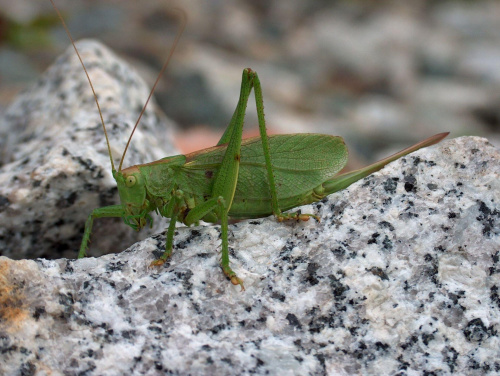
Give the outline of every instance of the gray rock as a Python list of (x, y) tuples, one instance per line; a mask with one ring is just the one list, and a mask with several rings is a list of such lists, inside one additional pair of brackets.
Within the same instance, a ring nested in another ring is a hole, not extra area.
[(164, 247), (164, 235), (156, 235), (134, 245), (123, 253), (79, 260), (12, 260), (0, 257), (2, 318), (0, 325), (2, 356), (0, 373), (109, 374), (175, 374), (179, 375), (288, 374), (375, 374), (420, 373), (481, 375), (498, 373), (500, 369), (500, 259), (500, 152), (482, 138), (466, 137), (446, 141), (402, 158), (345, 190), (301, 210), (318, 214), (322, 222), (278, 223), (272, 218), (244, 221), (230, 227), (231, 262), (234, 270), (245, 280), (245, 293), (229, 283), (218, 268), (219, 227), (178, 228), (173, 256), (163, 268), (151, 269), (147, 266)]
[[(0, 246), (1, 254), (17, 259), (35, 257), (55, 258), (64, 257), (76, 257), (86, 218), (94, 208), (115, 204), (119, 201), (115, 182), (111, 175), (110, 163), (98, 112), (87, 80), (73, 49), (69, 48), (45, 73), (32, 88), (20, 95), (3, 116), (0, 139), (4, 141), (0, 174)], [(94, 41), (81, 41), (78, 46), (99, 97), (104, 119), (107, 125), (114, 160), (117, 167), (127, 139), (150, 90), (137, 74), (105, 47)], [(142, 120), (127, 154), (124, 166), (152, 161), (175, 153), (170, 140), (172, 127), (152, 102)], [(120, 220), (102, 220), (94, 229), (92, 252), (118, 251), (140, 238), (136, 233), (127, 230)]]

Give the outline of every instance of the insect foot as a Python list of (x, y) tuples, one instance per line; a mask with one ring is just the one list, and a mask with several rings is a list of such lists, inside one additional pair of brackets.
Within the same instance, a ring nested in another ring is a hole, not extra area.
[(150, 267), (157, 267), (162, 266), (165, 262), (165, 260), (163, 260), (160, 258), (161, 259), (154, 260), (154, 261), (150, 263)]
[[(172, 254), (172, 250), (171, 245), (162, 255), (161, 257), (154, 261), (150, 263), (150, 267), (157, 267), (162, 266), (171, 255)], [(168, 238), (167, 241), (168, 242), (169, 242)], [(175, 226), (175, 221), (174, 224)]]
[(312, 214), (303, 214), (299, 212), (294, 212), (292, 213), (282, 213), (276, 216), (278, 222), (282, 222), (288, 220), (296, 220), (307, 221), (311, 218), (313, 218), (317, 221), (320, 222), (320, 220), (319, 216)]
[(224, 273), (230, 280), (233, 285), (240, 285), (241, 287), (241, 292), (245, 291), (245, 287), (244, 286), (243, 281), (241, 278), (237, 277), (236, 273), (228, 266), (222, 265), (221, 266)]

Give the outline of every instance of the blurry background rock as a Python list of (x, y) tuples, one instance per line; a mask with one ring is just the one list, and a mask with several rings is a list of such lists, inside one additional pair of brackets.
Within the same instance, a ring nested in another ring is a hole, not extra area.
[[(75, 38), (97, 38), (128, 59), (141, 75), (152, 83), (165, 58), (178, 26), (173, 6), (181, 6), (188, 14), (188, 23), (179, 48), (156, 93), (157, 98), (165, 113), (179, 124), (178, 146), (185, 152), (213, 145), (225, 128), (236, 104), (243, 67), (250, 67), (258, 71), (263, 85), (268, 126), (272, 132), (317, 132), (342, 135), (350, 148), (353, 167), (387, 154), (386, 147), (394, 150), (435, 133), (448, 130), (454, 135), (485, 135), (495, 144), (499, 145), (500, 113), (500, 2), (496, 1), (325, 1), (306, 2), (294, 0), (275, 2), (230, 0), (212, 1), (192, 0), (179, 2), (153, 1), (79, 1), (57, 0), (56, 4), (62, 12)], [(0, 110), (5, 108), (16, 93), (27, 87), (70, 44), (49, 1), (0, 0)], [(249, 107), (248, 126), (257, 124), (253, 102)]]
[[(40, 257), (46, 258), (75, 257), (81, 241), (85, 222), (92, 209), (119, 203), (118, 191), (111, 172), (108, 150), (103, 139), (103, 131), (98, 113), (85, 75), (73, 49), (70, 45), (29, 89), (18, 95), (0, 119), (5, 129), (0, 129), (0, 160), (14, 161), (0, 165), (0, 214), (0, 254), (17, 259)], [(88, 74), (94, 79), (94, 87), (101, 99), (102, 116), (106, 121), (112, 156), (117, 167), (128, 138), (150, 89), (144, 80), (121, 59), (98, 41), (80, 40), (77, 45), (82, 57), (87, 63)], [(165, 156), (179, 154), (172, 145), (173, 125), (152, 101), (143, 116), (141, 126), (134, 135), (135, 139), (127, 154), (127, 164), (131, 165), (157, 160)], [(94, 227), (92, 243), (88, 255), (99, 255), (103, 252), (119, 252), (141, 238), (165, 229), (165, 222), (156, 221), (152, 229), (147, 228), (139, 233), (127, 228), (119, 218), (108, 218)]]

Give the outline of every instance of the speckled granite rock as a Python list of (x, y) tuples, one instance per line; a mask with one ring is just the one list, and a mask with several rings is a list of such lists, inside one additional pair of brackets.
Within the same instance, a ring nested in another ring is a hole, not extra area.
[(243, 293), (226, 280), (218, 266), (219, 227), (178, 228), (173, 257), (164, 268), (152, 270), (147, 267), (164, 245), (164, 235), (155, 235), (118, 254), (80, 260), (11, 260), (0, 257), (1, 343), (0, 373), (83, 374), (161, 374), (192, 375), (275, 374), (346, 375), (357, 374), (390, 375), (445, 374), (491, 375), (500, 373), (500, 192), (500, 152), (482, 138), (465, 137), (446, 141), (403, 158), (365, 179), (315, 205), (303, 208), (321, 215), (321, 223), (278, 223), (272, 218), (244, 221), (230, 227), (233, 267), (245, 281), (247, 290)]
[[(3, 117), (1, 139), (7, 139), (2, 155), (4, 164), (0, 170), (0, 254), (17, 259), (39, 257), (51, 258), (76, 257), (86, 219), (91, 209), (119, 202), (116, 185), (112, 177), (109, 159), (98, 112), (86, 78), (73, 49), (69, 48), (47, 71), (32, 88), (19, 96)], [(107, 125), (115, 163), (119, 162), (126, 141), (150, 90), (140, 77), (103, 45), (94, 41), (82, 41), (78, 45), (93, 81)], [(125, 161), (125, 166), (150, 161), (175, 154), (170, 139), (172, 127), (151, 102), (149, 109), (143, 117)], [(119, 251), (139, 239), (138, 234), (126, 228), (119, 219), (108, 219), (100, 222), (94, 229), (93, 246), (102, 251)]]

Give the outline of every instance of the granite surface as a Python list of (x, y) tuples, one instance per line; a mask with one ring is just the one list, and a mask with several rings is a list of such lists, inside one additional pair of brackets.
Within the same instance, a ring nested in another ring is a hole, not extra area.
[[(115, 204), (119, 201), (116, 184), (111, 175), (110, 163), (99, 115), (88, 82), (74, 51), (70, 46), (30, 89), (20, 95), (0, 119), (2, 123), (0, 138), (7, 140), (2, 148), (2, 163), (0, 172), (0, 254), (16, 259), (40, 257), (49, 258), (76, 257), (85, 221), (91, 210), (98, 207)], [(88, 40), (79, 42), (78, 46), (99, 97), (104, 119), (107, 125), (115, 164), (118, 164), (127, 139), (150, 90), (141, 78), (122, 60), (100, 43)], [(172, 125), (156, 107), (154, 103), (150, 103), (127, 153), (125, 166), (152, 161), (176, 153), (171, 143)], [(124, 227), (120, 219), (104, 219), (95, 227), (90, 254), (98, 255), (105, 251), (119, 251), (148, 234), (138, 234)], [(115, 234), (114, 239), (105, 235)], [(161, 226), (154, 229), (160, 232)]]
[(145, 374), (204, 375), (211, 374), (350, 375), (354, 374), (399, 375), (499, 374), (500, 370), (500, 255), (499, 152), (484, 139), (462, 136), (406, 156), (352, 186), (302, 210), (320, 215), (321, 223), (278, 223), (272, 217), (241, 222), (230, 226), (231, 263), (245, 282), (245, 293), (228, 282), (218, 266), (219, 226), (178, 229), (172, 259), (160, 270), (147, 267), (164, 247), (164, 235), (155, 235), (118, 254), (80, 260), (12, 260), (0, 257), (0, 297), (2, 305), (0, 328), (2, 361), (1, 374)]

